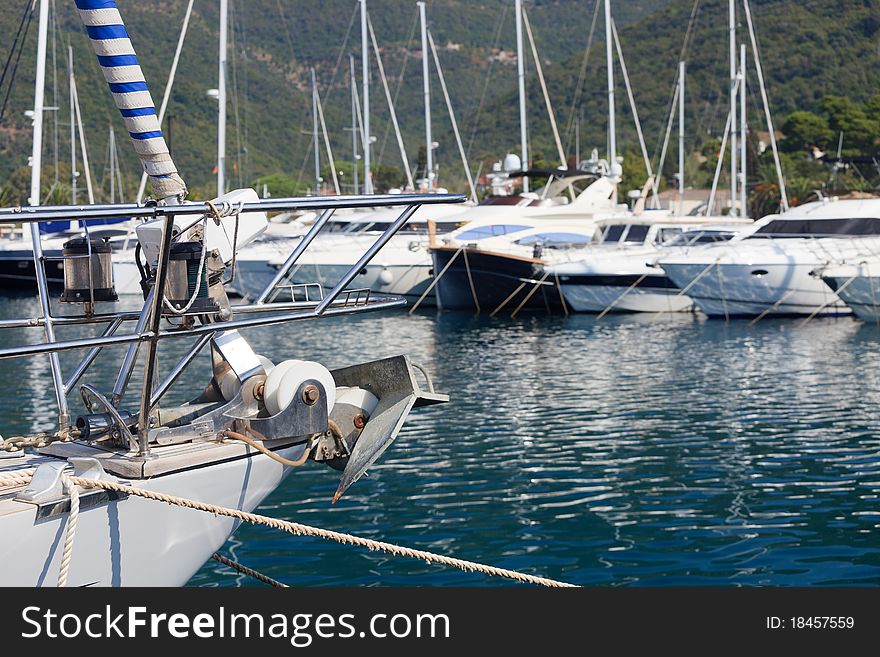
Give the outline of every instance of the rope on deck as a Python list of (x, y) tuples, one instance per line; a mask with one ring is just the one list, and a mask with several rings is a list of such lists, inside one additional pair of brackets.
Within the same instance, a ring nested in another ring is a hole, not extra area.
[[(524, 583), (556, 588), (577, 587), (572, 584), (520, 572), (397, 545), (265, 516), (188, 499), (159, 493), (113, 482), (69, 476), (68, 483), (85, 488), (97, 488), (209, 513), (214, 515), (234, 518), (251, 524), (271, 527), (294, 535), (315, 537), (343, 544), (364, 547), (372, 551), (380, 551), (394, 555), (421, 560), (430, 563), (453, 567), (468, 572), (476, 572), (490, 576), (500, 577)], [(20, 485), (24, 477), (18, 476), (0, 475), (0, 486)]]
[(233, 560), (227, 558), (215, 552), (211, 558), (219, 563), (225, 565), (242, 574), (249, 576), (273, 587), (278, 588), (289, 588), (289, 586)]

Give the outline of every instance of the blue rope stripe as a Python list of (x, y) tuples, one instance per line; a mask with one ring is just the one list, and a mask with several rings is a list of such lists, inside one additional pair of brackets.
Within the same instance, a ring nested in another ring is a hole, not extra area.
[(85, 26), (90, 39), (95, 40), (129, 39), (129, 35), (124, 25), (107, 25), (103, 26)]
[(163, 198), (182, 193), (185, 189), (172, 160), (159, 123), (155, 106), (142, 70), (115, 0), (74, 0), (79, 14), (96, 54), (104, 76), (146, 172), (153, 180), (153, 189)]

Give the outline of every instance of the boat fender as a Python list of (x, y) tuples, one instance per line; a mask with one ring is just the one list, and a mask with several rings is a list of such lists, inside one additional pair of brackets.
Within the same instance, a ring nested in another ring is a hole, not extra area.
[(384, 285), (389, 285), (394, 282), (394, 277), (390, 270), (386, 268), (383, 268), (379, 276), (379, 281)]

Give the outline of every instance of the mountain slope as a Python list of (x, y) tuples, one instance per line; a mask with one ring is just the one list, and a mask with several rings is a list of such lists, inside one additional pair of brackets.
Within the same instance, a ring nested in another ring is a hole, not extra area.
[[(310, 183), (311, 108), (307, 69), (316, 67), (335, 156), (343, 161), (350, 153), (350, 108), (347, 55), (359, 55), (360, 39), (355, 0), (232, 0), (228, 152), (234, 185), (244, 185), (265, 174), (280, 173)], [(878, 89), (880, 0), (751, 0), (772, 104), (778, 119), (794, 109), (812, 109), (823, 95), (831, 93), (864, 100)], [(515, 49), (512, 0), (429, 0), (429, 19), (472, 165), (519, 147), (515, 59), (505, 56)], [(594, 146), (604, 150), (606, 121), (603, 20), (600, 8), (581, 97), (574, 96), (596, 6), (593, 0), (534, 0), (526, 3), (568, 152), (574, 149), (570, 120), (573, 105), (583, 114), (582, 151)], [(666, 116), (692, 0), (642, 0), (614, 3), (614, 12), (650, 152), (655, 152)], [(216, 86), (218, 2), (197, 2), (166, 125), (179, 168), (197, 193), (211, 194), (214, 165), (216, 104), (204, 91)], [(414, 161), (423, 137), (420, 47), (414, 1), (369, 0), (370, 12), (392, 89), (410, 161)], [(693, 143), (722, 130), (726, 113), (727, 39), (726, 0), (702, 0), (688, 56), (688, 132)], [(64, 64), (68, 39), (75, 51), (77, 77), (95, 176), (102, 177), (109, 126), (123, 130), (71, 2), (57, 0), (58, 99), (53, 101), (50, 70), (47, 103), (59, 105), (62, 124), (68, 117)], [(158, 105), (185, 6), (184, 0), (120, 1), (121, 7)], [(23, 113), (31, 104), (36, 27), (32, 25), (10, 103), (12, 114), (0, 128), (0, 181), (27, 163), (31, 133)], [(459, 187), (464, 182), (436, 75), (433, 81), (434, 130), (444, 184)], [(374, 70), (371, 92), (375, 157), (386, 164), (400, 166), (382, 90)], [(535, 156), (551, 160), (556, 158), (540, 90), (529, 57), (530, 138)], [(618, 72), (618, 101), (621, 150), (632, 151), (636, 145), (624, 89)], [(10, 0), (16, 7), (0, 14), (0, 29), (13, 35), (24, 0)], [(138, 167), (125, 140), (119, 142), (129, 179), (135, 179)], [(61, 124), (59, 154), (67, 162), (67, 127)], [(752, 101), (750, 111), (755, 127), (761, 127), (759, 106)], [(47, 128), (46, 159), (52, 161), (51, 117)]]

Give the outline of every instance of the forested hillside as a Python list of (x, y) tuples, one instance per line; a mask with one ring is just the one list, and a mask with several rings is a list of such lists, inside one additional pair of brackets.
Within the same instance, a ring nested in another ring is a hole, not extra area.
[[(269, 175), (280, 191), (304, 190), (311, 185), (311, 104), (307, 70), (316, 68), (334, 153), (340, 162), (350, 157), (348, 55), (361, 52), (356, 0), (231, 0), (229, 140), (228, 155), (234, 185), (246, 185)], [(838, 140), (826, 95), (845, 97), (866, 116), (868, 133), (879, 123), (871, 99), (880, 85), (880, 0), (751, 0), (772, 106), (779, 126), (795, 111), (814, 112), (824, 122), (823, 147)], [(518, 148), (518, 128), (513, 0), (428, 0), (428, 14), (473, 171), (484, 161)], [(581, 147), (605, 149), (606, 105), (603, 15), (595, 0), (525, 0), (567, 152), (574, 153), (574, 116), (582, 116)], [(616, 0), (612, 6), (650, 153), (658, 152), (693, 0)], [(197, 0), (166, 124), (178, 166), (196, 193), (210, 194), (214, 167), (216, 102), (205, 93), (217, 84), (217, 0)], [(100, 180), (106, 167), (108, 128), (123, 129), (71, 0), (54, 0), (58, 28), (52, 32), (47, 103), (58, 107), (60, 178), (55, 194), (64, 199), (69, 171), (66, 65), (68, 43), (72, 45), (94, 176)], [(726, 116), (727, 62), (727, 0), (702, 0), (698, 5), (686, 57), (688, 64), (687, 124), (689, 149), (698, 152), (722, 130)], [(423, 137), (420, 48), (415, 1), (369, 0), (369, 7), (411, 162), (415, 164)], [(120, 0), (120, 5), (158, 105), (186, 4), (185, 0)], [(6, 197), (20, 201), (31, 136), (25, 112), (32, 104), (36, 25), (34, 20), (24, 41), (18, 71), (0, 127), (0, 182), (6, 181)], [(400, 182), (399, 157), (374, 64), (372, 94), (375, 155), (385, 167), (383, 180)], [(445, 107), (434, 73), (434, 129), (442, 180), (448, 186), (460, 189), (463, 181)], [(531, 56), (527, 63), (531, 146), (536, 158), (554, 162), (556, 152)], [(618, 67), (619, 138), (631, 180), (638, 184), (635, 133)], [(0, 47), (0, 62), (6, 61), (27, 0), (7, 0), (7, 11), (0, 13), (0, 28), (8, 37)], [(126, 140), (119, 140), (130, 196), (139, 170)], [(749, 100), (752, 128), (764, 130), (758, 95)], [(54, 166), (53, 115), (47, 118), (46, 163)], [(694, 161), (694, 175), (712, 165), (712, 152)], [(740, 8), (740, 38), (748, 37)], [(6, 95), (11, 75), (0, 89), (0, 100)]]

